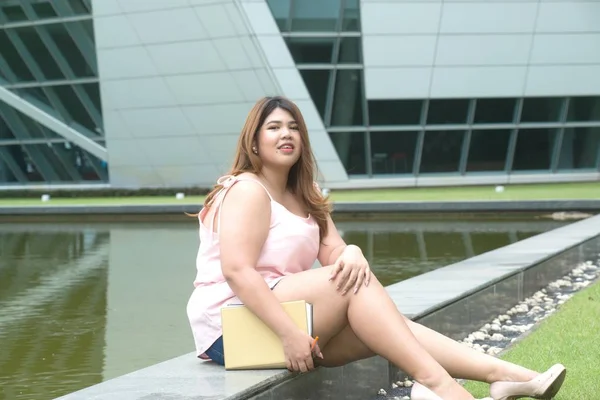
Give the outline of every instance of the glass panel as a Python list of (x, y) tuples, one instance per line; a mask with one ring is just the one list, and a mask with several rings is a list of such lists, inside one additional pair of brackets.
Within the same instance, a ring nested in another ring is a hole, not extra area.
[(551, 161), (554, 144), (557, 137), (557, 129), (521, 129), (518, 131), (517, 142), (513, 163), (513, 170), (550, 170)]
[(48, 50), (38, 35), (34, 27), (23, 27), (14, 29), (43, 73), (46, 79), (51, 80), (61, 80), (66, 78), (62, 73)]
[(477, 99), (474, 120), (474, 124), (483, 123), (510, 123), (514, 122), (516, 99), (512, 98), (491, 98), (489, 99)]
[(75, 43), (65, 28), (64, 24), (50, 24), (43, 27), (47, 30), (52, 39), (73, 71), (76, 78), (90, 77), (94, 77), (95, 75), (88, 65)]
[(78, 123), (95, 132), (96, 126), (85, 108), (81, 103), (70, 85), (58, 85), (47, 88), (54, 91), (63, 105), (69, 113), (72, 119), (73, 120)]
[(81, 181), (97, 181), (101, 180), (92, 165), (92, 160), (102, 166), (105, 171), (107, 168), (106, 163), (100, 162), (97, 158), (78, 147), (68, 142), (61, 142), (63, 143), (33, 144), (0, 146), (0, 182), (15, 182), (14, 176), (5, 173), (5, 169), (9, 170), (7, 166), (3, 163), (3, 155), (8, 154), (27, 178), (31, 182), (42, 182), (46, 181), (39, 168), (43, 165), (48, 165), (58, 177), (57, 182), (74, 182), (73, 177), (68, 172), (69, 170), (73, 171), (81, 177)]
[(372, 164), (372, 170), (373, 174), (412, 174), (413, 170), (417, 141), (419, 132), (407, 131), (402, 131), (398, 132), (371, 132), (370, 137), (371, 142)]
[(467, 117), (470, 99), (454, 99), (450, 100), (438, 99), (433, 99), (429, 101), (429, 105), (427, 119), (427, 124), (463, 124), (467, 122)]
[[(8, 160), (4, 159), (8, 156), (8, 146), (0, 146), (0, 183), (18, 183), (18, 179), (15, 176), (8, 164)], [(0, 138), (2, 134), (0, 130)]]
[(349, 175), (366, 175), (365, 138), (365, 132), (330, 132), (329, 135), (340, 159), (343, 165)]
[(523, 101), (522, 113), (521, 118), (521, 122), (558, 122), (560, 119), (560, 114), (563, 98), (525, 98)]
[(360, 9), (359, 0), (344, 0), (344, 5), (342, 25), (342, 31), (351, 31), (360, 32)]
[(369, 123), (371, 126), (386, 125), (419, 125), (420, 121), (423, 104), (423, 100), (368, 100), (369, 116)]
[(327, 93), (332, 70), (300, 70), (300, 74), (301, 74), (313, 101), (323, 120), (324, 119)]
[(339, 19), (341, 10), (341, 0), (303, 0), (299, 1), (294, 1), (292, 7), (292, 20), (291, 31), (317, 32), (331, 32), (337, 30), (337, 23)]
[(57, 17), (57, 13), (52, 6), (50, 0), (42, 1), (38, 0), (38, 1), (32, 4), (32, 6), (39, 19), (53, 18)]
[(9, 140), (14, 139), (14, 137), (6, 122), (2, 113), (2, 109), (0, 106), (0, 141), (8, 139)]
[(359, 126), (363, 126), (363, 115), (362, 70), (337, 70), (331, 122), (331, 126), (351, 126), (349, 125)]
[(567, 121), (571, 122), (574, 121), (580, 122), (595, 121), (600, 121), (600, 97), (574, 97), (570, 99), (567, 117)]
[[(17, 112), (15, 117), (19, 119), (18, 123), (13, 123), (12, 127), (21, 130), (20, 132), (13, 132), (15, 138), (23, 140), (30, 139), (61, 139), (63, 137), (54, 132), (50, 131), (45, 132), (36, 121), (24, 114)], [(15, 115), (14, 113), (11, 115)]]
[(29, 87), (27, 88), (15, 89), (15, 92), (21, 96), (22, 96), (28, 101), (33, 103), (37, 106), (40, 107), (40, 105), (35, 103), (40, 102), (44, 105), (41, 108), (47, 107), (45, 108), (53, 109), (51, 104), (43, 90), (39, 87)]
[(3, 12), (8, 22), (14, 22), (29, 21), (25, 13), (20, 5), (14, 4), (16, 5), (0, 5), (0, 11)]
[(35, 79), (27, 66), (6, 34), (5, 31), (0, 29), (0, 45), (1, 53), (11, 70), (15, 74), (18, 81), (23, 82), (35, 81)]
[(466, 169), (468, 172), (477, 171), (503, 171), (505, 168), (506, 159), (511, 132), (511, 130), (474, 130), (471, 134), (467, 165)]
[(281, 32), (287, 31), (287, 23), (289, 18), (290, 12), (291, 0), (268, 0), (267, 2), (271, 11), (279, 28)]
[(335, 38), (304, 38), (295, 37), (291, 38), (285, 38), (285, 40), (296, 64), (324, 63), (329, 64), (333, 63), (333, 53)]
[(341, 37), (340, 40), (340, 47), (339, 54), (338, 63), (361, 63), (361, 37)]
[(458, 172), (464, 137), (464, 131), (427, 131), (425, 134), (421, 159), (420, 173), (449, 172)]
[(29, 182), (42, 182), (45, 180), (39, 171), (37, 166), (32, 159), (31, 155), (29, 154), (27, 150), (32, 150), (34, 145), (28, 145), (24, 146), (18, 145), (11, 145), (2, 147), (6, 149), (6, 151), (12, 158), (18, 167), (24, 174)]
[(583, 128), (565, 128), (560, 152), (560, 156), (558, 165), (558, 169), (594, 169), (598, 167), (598, 160), (600, 156), (600, 127), (585, 127)]
[[(95, 39), (93, 24), (92, 20), (90, 19), (91, 20), (86, 20), (78, 21), (79, 24), (87, 34), (87, 35), (90, 39), (90, 40), (94, 41)], [(75, 24), (78, 22), (72, 22)]]
[(32, 139), (44, 139), (48, 138), (53, 139), (63, 139), (63, 137), (51, 131), (45, 132), (40, 129), (40, 125), (24, 114), (12, 109), (11, 107), (3, 103), (0, 103), (0, 120), (2, 121), (0, 124), (0, 141), (5, 140), (16, 140), (26, 141)]
[(70, 168), (72, 168), (77, 171), (83, 181), (96, 181), (101, 179), (93, 167), (91, 162), (95, 162), (103, 165), (103, 169), (107, 170), (107, 165), (91, 154), (77, 146), (69, 142), (65, 142), (54, 146), (60, 147), (62, 161)]
[(72, 11), (75, 15), (83, 15), (90, 14), (91, 10), (88, 9), (88, 8), (82, 0), (67, 0), (68, 4), (69, 4)]
[[(79, 85), (86, 91), (94, 106), (96, 110), (101, 114), (102, 110), (100, 96), (99, 83), (91, 83), (89, 84), (83, 84)], [(102, 125), (100, 128), (103, 129)]]

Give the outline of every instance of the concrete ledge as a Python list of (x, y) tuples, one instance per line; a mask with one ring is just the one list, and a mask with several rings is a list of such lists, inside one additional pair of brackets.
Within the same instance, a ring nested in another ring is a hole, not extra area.
[[(595, 200), (539, 200), (517, 201), (429, 201), (409, 202), (383, 201), (349, 202), (336, 202), (332, 205), (336, 214), (352, 213), (379, 213), (402, 212), (474, 212), (497, 211), (596, 211), (600, 210), (600, 199)], [(197, 213), (201, 209), (201, 205), (191, 204), (156, 204), (152, 205), (73, 205), (21, 206), (0, 206), (0, 216), (35, 215), (99, 215), (170, 214)]]
[[(600, 214), (460, 262), (387, 287), (388, 292), (400, 310), (408, 316), (455, 338), (469, 331), (482, 320), (494, 316), (500, 308), (507, 309), (558, 277), (577, 263), (598, 255), (600, 251)], [(293, 375), (284, 370), (256, 371), (226, 371), (219, 367), (199, 360), (191, 353), (99, 384), (62, 397), (61, 400), (100, 399), (122, 400), (187, 399), (246, 399), (339, 398), (362, 400), (373, 397), (378, 388), (387, 386), (399, 372), (378, 356), (342, 367), (329, 369), (321, 368), (309, 374)]]

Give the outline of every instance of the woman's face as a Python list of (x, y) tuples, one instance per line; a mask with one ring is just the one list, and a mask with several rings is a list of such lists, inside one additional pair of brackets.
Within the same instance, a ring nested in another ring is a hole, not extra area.
[(278, 166), (291, 168), (299, 159), (302, 151), (302, 139), (296, 122), (290, 113), (280, 108), (276, 108), (266, 119), (259, 132), (256, 145), (259, 157), (264, 165)]

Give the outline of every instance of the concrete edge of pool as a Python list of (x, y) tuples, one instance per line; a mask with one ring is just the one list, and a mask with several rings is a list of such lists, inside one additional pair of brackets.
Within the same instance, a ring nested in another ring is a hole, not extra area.
[[(477, 212), (510, 211), (595, 211), (600, 210), (600, 199), (556, 199), (554, 200), (491, 200), (429, 201), (373, 201), (351, 202), (333, 202), (334, 213), (379, 213), (402, 212)], [(92, 205), (47, 205), (15, 206), (0, 206), (0, 216), (35, 215), (76, 215), (161, 214), (172, 214), (195, 213), (199, 211), (199, 205), (189, 204), (136, 204)]]
[[(427, 273), (386, 287), (390, 296), (405, 314), (422, 323), (455, 338), (463, 337), (486, 320), (508, 309), (554, 280), (562, 276), (579, 262), (597, 258), (600, 251), (600, 214)], [(305, 375), (293, 375), (284, 370), (244, 371), (226, 372), (220, 367), (198, 360), (192, 352), (170, 360), (141, 369), (61, 397), (60, 400), (99, 399), (124, 400), (144, 400), (165, 399), (172, 400), (209, 399), (213, 400), (313, 398), (340, 398), (363, 400), (374, 397), (378, 389), (386, 387), (397, 378), (399, 371), (378, 356), (337, 368), (320, 368)]]

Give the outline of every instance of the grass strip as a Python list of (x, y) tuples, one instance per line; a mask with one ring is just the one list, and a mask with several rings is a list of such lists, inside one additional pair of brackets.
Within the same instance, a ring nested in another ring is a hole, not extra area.
[[(567, 377), (560, 392), (554, 399), (559, 400), (584, 399), (597, 399), (600, 395), (600, 380), (597, 375), (600, 370), (600, 343), (599, 339), (600, 325), (600, 283), (596, 283), (591, 286), (577, 293), (561, 307), (557, 312), (541, 322), (537, 328), (521, 341), (518, 342), (504, 354), (500, 358), (540, 371), (544, 371), (552, 365), (559, 362), (567, 367)], [(481, 398), (489, 395), (489, 385), (476, 382), (467, 382), (465, 386), (476, 398)]]
[[(335, 202), (372, 201), (486, 201), (492, 200), (509, 201), (532, 200), (551, 200), (600, 199), (600, 184), (593, 182), (579, 183), (532, 184), (524, 185), (508, 185), (503, 192), (496, 193), (494, 186), (441, 187), (425, 188), (364, 189), (332, 191), (330, 195), (331, 200)], [(111, 205), (151, 205), (174, 204), (202, 204), (205, 196), (190, 196), (178, 201), (174, 196), (153, 196), (65, 198), (53, 198), (48, 202), (42, 203), (39, 198), (2, 198), (0, 191), (0, 206), (36, 206)]]

